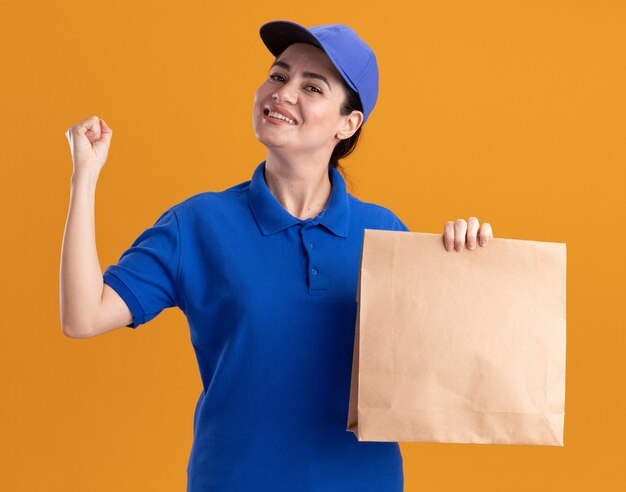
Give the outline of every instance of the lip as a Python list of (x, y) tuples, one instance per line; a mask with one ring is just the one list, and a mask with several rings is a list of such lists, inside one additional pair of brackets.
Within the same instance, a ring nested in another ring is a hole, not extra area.
[[(283, 108), (279, 107), (275, 105), (266, 105), (264, 108), (263, 113), (265, 117), (274, 121), (294, 126), (300, 125), (298, 121), (290, 112)], [(291, 125), (290, 123), (283, 121), (271, 118), (268, 117), (266, 113), (267, 110), (281, 114), (295, 121), (297, 125)]]

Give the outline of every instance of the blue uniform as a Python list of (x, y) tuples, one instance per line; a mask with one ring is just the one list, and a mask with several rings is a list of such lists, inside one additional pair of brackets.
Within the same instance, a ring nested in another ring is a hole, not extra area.
[(103, 280), (121, 295), (134, 316), (131, 329), (151, 320), (166, 308), (177, 306), (186, 315), (203, 385), (194, 415), (194, 439), (187, 469), (187, 492), (234, 491), (359, 491), (403, 491), (403, 461), (397, 442), (359, 442), (353, 432), (346, 432), (357, 307), (356, 293), (364, 228), (409, 231), (399, 218), (387, 208), (360, 200), (348, 193), (341, 173), (329, 166), (332, 193), (326, 208), (316, 217), (303, 220), (292, 216), (274, 197), (264, 179), (265, 160), (255, 168), (252, 179), (220, 192), (201, 192), (169, 208), (103, 273)]

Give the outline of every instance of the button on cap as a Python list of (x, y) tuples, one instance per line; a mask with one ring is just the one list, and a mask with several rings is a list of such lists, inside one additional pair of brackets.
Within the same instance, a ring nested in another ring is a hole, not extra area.
[(315, 268), (312, 268), (311, 272), (312, 270), (313, 275), (317, 275), (318, 272), (317, 271)]

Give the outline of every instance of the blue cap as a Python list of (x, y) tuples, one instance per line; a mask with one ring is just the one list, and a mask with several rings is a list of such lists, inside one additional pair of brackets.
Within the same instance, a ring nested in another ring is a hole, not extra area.
[(330, 24), (314, 26), (310, 28), (306, 28), (294, 22), (278, 20), (266, 23), (262, 25), (259, 31), (262, 40), (273, 55), (277, 57), (290, 45), (296, 43), (306, 43), (314, 45), (323, 50), (342, 76), (346, 83), (358, 93), (363, 109), (364, 118), (362, 125), (366, 122), (376, 103), (378, 95), (379, 75), (376, 57), (373, 51), (358, 35), (351, 27), (341, 24)]

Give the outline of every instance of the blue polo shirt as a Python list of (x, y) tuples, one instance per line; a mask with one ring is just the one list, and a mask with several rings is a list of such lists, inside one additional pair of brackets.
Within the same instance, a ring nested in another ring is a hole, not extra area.
[(131, 329), (148, 322), (166, 308), (179, 307), (187, 319), (203, 385), (194, 413), (192, 446), (187, 469), (187, 492), (242, 491), (394, 492), (403, 490), (403, 461), (397, 442), (359, 442), (353, 433), (346, 431), (357, 307), (356, 294), (364, 229), (409, 231), (399, 218), (387, 208), (360, 200), (347, 192), (344, 179), (336, 169), (328, 167), (332, 190), (326, 208), (316, 217), (303, 220), (290, 215), (265, 184), (265, 160), (256, 167), (251, 179), (220, 192), (202, 192), (166, 209), (153, 226), (145, 230), (121, 256), (118, 263), (107, 267), (102, 277), (126, 302), (134, 317)]

